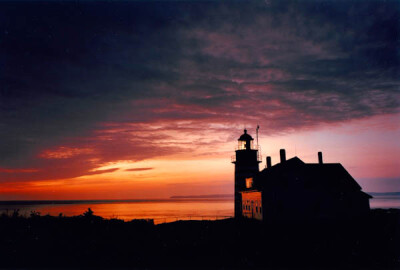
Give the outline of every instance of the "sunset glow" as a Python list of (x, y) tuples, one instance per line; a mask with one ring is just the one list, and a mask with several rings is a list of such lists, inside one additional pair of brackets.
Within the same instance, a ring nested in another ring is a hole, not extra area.
[(0, 200), (87, 199), (164, 199), (178, 195), (233, 194), (233, 168), (230, 158), (245, 127), (254, 138), (256, 126), (260, 124), (259, 143), (263, 160), (259, 168), (265, 167), (265, 156), (271, 156), (273, 165), (279, 161), (279, 149), (285, 148), (288, 158), (297, 156), (306, 162), (317, 162), (317, 151), (323, 151), (324, 163), (341, 163), (367, 192), (400, 191), (400, 163), (399, 60), (395, 59), (397, 40), (383, 30), (375, 36), (367, 34), (375, 27), (395, 31), (399, 15), (391, 3), (353, 3), (349, 5), (328, 3), (310, 16), (316, 7), (311, 3), (292, 3), (287, 6), (267, 1), (256, 1), (252, 4), (207, 2), (203, 3), (147, 3), (139, 1), (128, 4), (81, 3), (78, 8), (47, 4), (27, 3), (20, 9), (5, 3), (0, 10), (0, 92)]

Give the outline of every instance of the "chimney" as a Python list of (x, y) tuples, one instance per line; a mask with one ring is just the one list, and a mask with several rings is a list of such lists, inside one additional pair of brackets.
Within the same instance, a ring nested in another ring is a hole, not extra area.
[(280, 159), (281, 163), (285, 162), (286, 160), (286, 156), (285, 149), (280, 149)]
[(271, 166), (271, 157), (269, 156), (267, 156), (266, 160), (267, 168), (270, 168)]
[(318, 160), (319, 164), (323, 164), (322, 152), (318, 152)]

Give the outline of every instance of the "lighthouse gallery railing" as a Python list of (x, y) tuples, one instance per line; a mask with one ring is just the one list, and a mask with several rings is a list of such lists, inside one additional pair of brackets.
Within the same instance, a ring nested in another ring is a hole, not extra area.
[[(262, 162), (261, 148), (258, 144), (258, 146), (253, 146), (252, 145), (251, 150), (257, 150), (257, 161)], [(236, 162), (236, 154), (231, 156), (231, 161), (232, 163)], [(242, 150), (246, 150), (241, 147), (237, 147), (239, 146), (235, 147), (235, 151)]]

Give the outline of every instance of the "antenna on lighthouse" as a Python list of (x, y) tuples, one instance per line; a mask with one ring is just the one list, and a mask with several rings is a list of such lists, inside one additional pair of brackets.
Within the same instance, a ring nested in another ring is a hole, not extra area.
[(256, 132), (256, 136), (257, 146), (257, 148), (259, 144), (258, 141), (258, 134), (259, 128), (260, 128), (258, 124), (257, 125)]

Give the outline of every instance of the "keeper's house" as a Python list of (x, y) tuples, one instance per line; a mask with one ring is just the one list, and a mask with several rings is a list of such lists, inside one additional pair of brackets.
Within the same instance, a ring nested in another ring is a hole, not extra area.
[(239, 138), (235, 156), (232, 157), (232, 161), (235, 165), (235, 217), (242, 217), (263, 220), (276, 220), (329, 219), (353, 217), (367, 213), (370, 209), (369, 199), (373, 197), (363, 192), (358, 184), (340, 163), (323, 163), (321, 151), (318, 154), (318, 163), (313, 164), (305, 163), (297, 157), (286, 160), (285, 149), (280, 149), (280, 163), (272, 166), (270, 157), (266, 158), (267, 164), (265, 169), (259, 172), (259, 164), (261, 160), (258, 146), (253, 146), (253, 139), (244, 129), (244, 134)]

